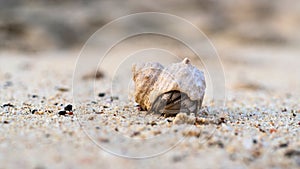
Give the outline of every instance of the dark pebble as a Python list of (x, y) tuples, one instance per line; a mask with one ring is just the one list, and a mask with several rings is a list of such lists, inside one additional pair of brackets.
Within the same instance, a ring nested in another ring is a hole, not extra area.
[(6, 104), (3, 104), (2, 107), (13, 107), (15, 106), (9, 103)]
[(217, 123), (219, 125), (223, 124), (221, 123), (226, 123), (226, 121), (224, 117), (221, 117)]
[(72, 111), (72, 107), (73, 108), (71, 104), (67, 105), (64, 109), (66, 111)]
[(153, 126), (157, 125), (157, 123), (153, 121), (149, 124), (151, 124), (151, 126)]
[(284, 155), (289, 158), (293, 157), (294, 156), (300, 156), (300, 151), (298, 150), (288, 150)]
[(132, 133), (131, 137), (137, 136), (141, 134), (139, 131), (136, 131)]
[(68, 92), (70, 90), (68, 88), (62, 87), (56, 87), (56, 91), (57, 90), (61, 92)]
[(7, 120), (3, 121), (4, 124), (9, 124), (9, 121), (5, 121)]
[(259, 127), (259, 131), (265, 133), (266, 133), (266, 131), (260, 128)]
[(105, 95), (105, 93), (99, 93), (98, 96), (100, 97), (104, 97)]
[(45, 112), (51, 114), (49, 113), (53, 113), (53, 111), (51, 110), (45, 110)]
[(105, 112), (101, 111), (95, 111), (95, 114), (103, 114)]
[(283, 143), (278, 146), (281, 148), (283, 148), (288, 147), (288, 143)]
[(167, 122), (171, 123), (173, 121), (171, 119), (167, 119)]
[(253, 139), (253, 144), (257, 144), (257, 140), (255, 139)]
[(31, 111), (32, 114), (36, 114), (34, 113), (37, 112), (37, 109), (35, 109)]
[(63, 110), (64, 111), (59, 111), (58, 114), (61, 115), (66, 115), (67, 113), (67, 112)]
[(38, 98), (38, 95), (32, 95), (32, 98)]

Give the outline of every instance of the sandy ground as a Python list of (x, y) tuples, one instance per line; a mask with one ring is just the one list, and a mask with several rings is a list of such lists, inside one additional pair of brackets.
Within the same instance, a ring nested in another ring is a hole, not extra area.
[[(72, 79), (78, 51), (72, 52), (48, 52), (35, 55), (12, 53), (1, 53), (0, 64), (0, 168), (129, 168), (300, 168), (300, 141), (299, 70), (299, 50), (291, 48), (245, 48), (234, 49), (229, 46), (220, 46), (216, 45), (220, 54), (224, 68), (226, 83), (226, 103), (225, 108), (216, 107), (210, 103), (208, 96), (204, 102), (203, 108), (196, 118), (193, 124), (174, 124), (175, 118), (149, 114), (142, 111), (132, 102), (125, 99), (126, 92), (110, 94), (110, 77), (105, 76), (95, 81), (96, 87), (91, 89), (87, 85), (94, 81), (86, 76), (80, 82), (80, 102), (75, 100), (72, 93)], [(62, 111), (69, 104), (73, 105), (72, 111)], [(115, 83), (118, 89), (122, 90), (125, 86)], [(86, 75), (94, 71), (87, 66)], [(102, 92), (106, 93), (102, 98), (97, 95)]]

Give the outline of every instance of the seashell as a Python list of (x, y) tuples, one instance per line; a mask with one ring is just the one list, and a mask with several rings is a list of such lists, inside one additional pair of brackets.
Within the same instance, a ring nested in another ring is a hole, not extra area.
[(135, 84), (135, 101), (140, 105), (142, 109), (151, 112), (159, 113), (167, 115), (175, 115), (180, 112), (185, 113), (196, 113), (201, 107), (206, 87), (205, 80), (203, 72), (199, 70), (191, 64), (189, 59), (185, 58), (182, 62), (173, 64), (165, 68), (161, 64), (157, 63), (149, 63), (135, 64), (132, 69), (133, 75), (133, 80)]

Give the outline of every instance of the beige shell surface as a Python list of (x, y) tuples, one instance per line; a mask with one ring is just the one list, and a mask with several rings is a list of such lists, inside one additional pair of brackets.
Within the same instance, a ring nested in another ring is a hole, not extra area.
[(159, 97), (165, 93), (169, 93), (173, 91), (178, 91), (187, 95), (190, 102), (197, 102), (196, 109), (200, 109), (205, 92), (206, 85), (203, 72), (198, 69), (192, 65), (188, 59), (184, 59), (182, 62), (173, 64), (165, 68), (161, 64), (157, 63), (146, 63), (134, 65), (132, 70), (133, 72), (133, 79), (135, 83), (135, 101), (140, 105), (142, 109), (146, 110), (150, 110)]
[(185, 93), (186, 93), (191, 100), (199, 100), (203, 98), (205, 91), (206, 85), (204, 76), (203, 72), (197, 69), (197, 68), (190, 64), (190, 62), (188, 59), (184, 59), (182, 62), (173, 64), (167, 67), (161, 72), (156, 81), (150, 94), (150, 102), (153, 102), (160, 95), (167, 92), (175, 90)]
[(157, 63), (144, 63), (140, 64), (136, 64), (132, 66), (133, 78), (134, 83), (135, 81), (135, 91), (134, 95), (135, 97), (135, 101), (140, 105), (142, 109), (147, 110), (149, 110), (151, 106), (150, 100), (149, 99), (150, 93), (153, 89), (153, 87), (159, 75), (164, 68), (161, 64)]

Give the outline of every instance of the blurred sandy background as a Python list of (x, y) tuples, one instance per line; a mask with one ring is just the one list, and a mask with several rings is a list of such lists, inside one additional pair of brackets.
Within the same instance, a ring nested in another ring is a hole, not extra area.
[(295, 72), (299, 72), (300, 36), (299, 30), (300, 24), (300, 3), (296, 1), (269, 1), (265, 0), (239, 1), (228, 0), (224, 1), (206, 0), (192, 0), (188, 2), (166, 0), (153, 2), (127, 1), (102, 1), (92, 0), (88, 1), (78, 0), (68, 0), (64, 1), (50, 0), (0, 0), (0, 51), (4, 57), (8, 57), (13, 53), (23, 56), (44, 56), (50, 53), (69, 52), (61, 54), (75, 58), (86, 41), (94, 32), (109, 22), (122, 16), (139, 12), (163, 12), (173, 14), (186, 19), (202, 30), (212, 41), (218, 51), (224, 65), (226, 77), (229, 83), (229, 87), (249, 87), (253, 89), (268, 87), (286, 91), (291, 88), (297, 88), (299, 81)]
[(247, 45), (291, 46), (296, 47), (299, 45), (300, 37), (298, 30), (300, 22), (300, 6), (299, 2), (290, 0), (284, 1), (277, 0), (273, 1), (264, 0), (244, 1), (238, 1), (228, 0), (219, 2), (214, 0), (192, 0), (188, 2), (166, 0), (166, 1), (147, 2), (133, 1), (135, 0), (124, 1), (70, 0), (61, 1), (55, 0), (0, 0), (0, 33), (1, 41), (0, 46), (1, 50), (36, 51), (59, 49), (69, 49), (81, 47), (88, 37), (105, 24), (119, 17), (130, 14), (140, 12), (164, 12), (180, 16), (188, 20), (197, 26), (202, 30), (211, 38), (226, 41), (223, 43), (236, 43), (240, 45)]

